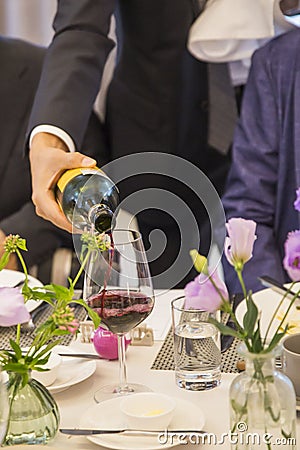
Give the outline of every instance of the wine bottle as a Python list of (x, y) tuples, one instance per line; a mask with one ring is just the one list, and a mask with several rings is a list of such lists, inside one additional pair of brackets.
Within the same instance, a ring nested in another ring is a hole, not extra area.
[(64, 172), (59, 179), (56, 186), (56, 197), (57, 201), (68, 220), (72, 223), (75, 228), (83, 230), (92, 226), (99, 232), (109, 232), (113, 226), (113, 216), (119, 202), (119, 198), (118, 189), (109, 177), (100, 168), (95, 167), (91, 168), (81, 168), (71, 169)]

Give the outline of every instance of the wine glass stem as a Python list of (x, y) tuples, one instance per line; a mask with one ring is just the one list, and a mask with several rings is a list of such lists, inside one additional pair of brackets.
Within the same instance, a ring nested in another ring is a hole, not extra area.
[(124, 334), (120, 334), (122, 335), (118, 335), (118, 347), (119, 369), (119, 383), (118, 392), (122, 394), (123, 393), (131, 392), (132, 391), (128, 385), (127, 380), (126, 358), (125, 355), (125, 338)]

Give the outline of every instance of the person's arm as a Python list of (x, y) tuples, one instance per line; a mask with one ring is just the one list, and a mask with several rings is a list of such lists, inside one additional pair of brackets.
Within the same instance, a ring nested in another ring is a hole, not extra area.
[[(62, 247), (73, 248), (71, 235), (65, 231), (55, 226), (48, 221), (43, 219), (35, 214), (34, 205), (30, 202), (26, 202), (19, 210), (0, 221), (0, 255), (4, 246), (1, 245), (8, 234), (17, 234), (26, 239), (28, 252), (24, 252), (23, 256), (28, 267), (39, 265), (48, 260), (58, 247)], [(10, 261), (10, 265), (7, 268), (18, 270), (22, 270), (17, 258), (13, 261)]]
[[(33, 129), (42, 124), (55, 126), (60, 128), (72, 138), (76, 149), (81, 148), (84, 134), (100, 84), (103, 69), (108, 55), (114, 44), (108, 37), (111, 16), (115, 8), (115, 0), (63, 0), (58, 3), (58, 8), (54, 23), (55, 34), (53, 40), (46, 53), (39, 85), (35, 98), (27, 131), (27, 141)], [(33, 199), (37, 214), (51, 221), (58, 226), (71, 232), (71, 226), (60, 210), (54, 199), (52, 188), (56, 180), (64, 170), (80, 166), (89, 167), (96, 164), (94, 160), (86, 160), (83, 154), (75, 153), (68, 153), (65, 143), (54, 135), (42, 132), (34, 136), (32, 140), (29, 153), (32, 173)]]
[[(241, 217), (257, 221), (257, 239), (254, 245), (254, 254), (252, 259), (245, 265), (244, 274), (248, 289), (258, 290), (263, 287), (257, 279), (259, 275), (271, 274), (280, 281), (284, 279), (282, 264), (274, 233), (274, 222), (276, 203), (276, 195), (278, 180), (278, 145), (280, 141), (279, 135), (281, 128), (278, 115), (278, 108), (274, 81), (270, 63), (271, 58), (268, 54), (268, 47), (260, 50), (254, 55), (251, 69), (243, 100), (241, 116), (235, 134), (233, 147), (232, 164), (223, 201), (227, 220), (232, 217)], [(240, 291), (233, 268), (226, 261), (224, 265), (226, 281), (231, 292), (235, 293)]]

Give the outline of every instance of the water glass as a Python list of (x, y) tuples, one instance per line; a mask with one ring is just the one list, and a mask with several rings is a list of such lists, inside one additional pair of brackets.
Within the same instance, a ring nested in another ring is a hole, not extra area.
[(213, 324), (209, 322), (209, 317), (215, 317), (215, 314), (199, 310), (185, 308), (185, 298), (181, 297), (172, 301), (172, 323), (174, 346), (175, 376), (176, 384), (182, 388), (193, 391), (201, 391), (213, 388), (220, 384), (221, 376), (221, 357), (219, 333), (217, 329)]

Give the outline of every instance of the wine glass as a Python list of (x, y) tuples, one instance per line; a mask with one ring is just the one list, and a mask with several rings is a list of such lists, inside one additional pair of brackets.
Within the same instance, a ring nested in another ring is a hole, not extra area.
[(111, 234), (111, 248), (105, 252), (93, 251), (90, 256), (85, 272), (84, 285), (84, 298), (90, 307), (94, 309), (101, 318), (101, 324), (106, 326), (111, 332), (117, 335), (118, 339), (119, 373), (120, 378), (117, 386), (106, 385), (101, 388), (95, 393), (95, 401), (99, 402), (119, 395), (126, 395), (131, 393), (149, 391), (150, 389), (145, 386), (136, 384), (128, 384), (126, 373), (125, 350), (125, 335), (144, 320), (152, 311), (154, 304), (154, 296), (148, 263), (146, 257), (141, 235), (138, 231), (126, 229), (114, 229)]

